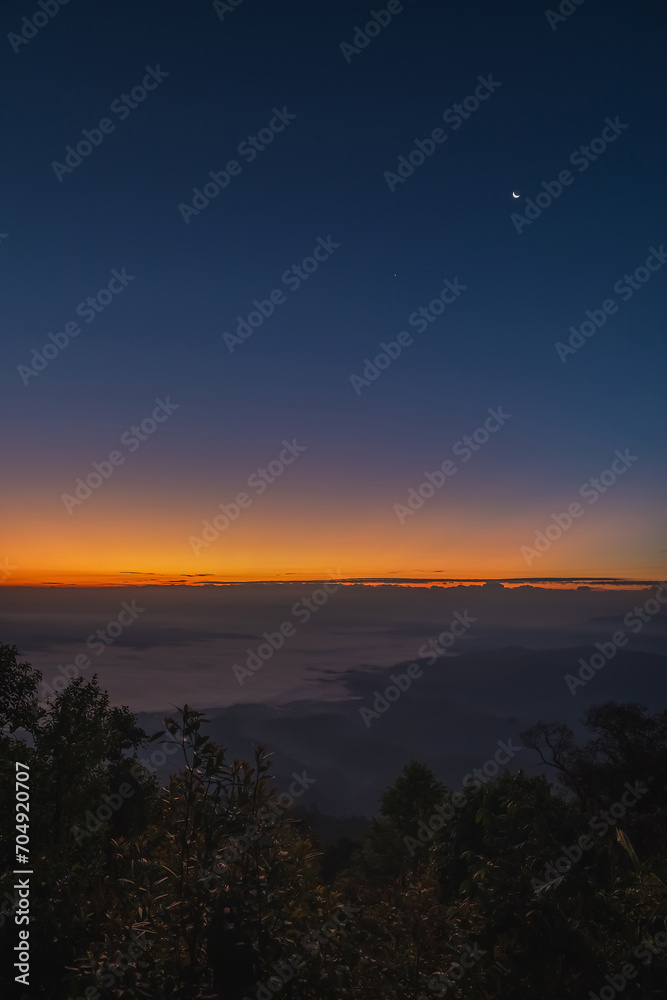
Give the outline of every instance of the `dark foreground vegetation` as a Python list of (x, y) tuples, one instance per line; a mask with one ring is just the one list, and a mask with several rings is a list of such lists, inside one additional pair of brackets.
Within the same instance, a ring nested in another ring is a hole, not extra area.
[[(296, 811), (273, 789), (265, 750), (257, 747), (251, 762), (232, 760), (206, 736), (204, 716), (184, 706), (150, 742), (128, 709), (111, 706), (95, 680), (70, 682), (51, 706), (38, 705), (40, 673), (18, 659), (14, 646), (0, 646), (0, 709), (2, 840), (0, 935), (6, 997), (150, 1000), (271, 1000), (413, 1000), (441, 997), (485, 1000), (661, 998), (667, 997), (667, 866), (665, 862), (665, 819), (667, 815), (667, 711), (652, 716), (641, 705), (609, 703), (587, 711), (588, 743), (579, 747), (565, 725), (539, 723), (522, 738), (543, 760), (546, 777), (504, 773), (455, 793), (440, 784), (426, 766), (411, 761), (383, 797), (381, 812), (358, 843), (322, 844), (308, 816)], [(16, 760), (29, 772), (30, 924), (30, 988), (15, 983), (18, 932), (13, 885), (16, 879)], [(170, 783), (162, 788), (152, 772), (163, 755), (173, 762)]]

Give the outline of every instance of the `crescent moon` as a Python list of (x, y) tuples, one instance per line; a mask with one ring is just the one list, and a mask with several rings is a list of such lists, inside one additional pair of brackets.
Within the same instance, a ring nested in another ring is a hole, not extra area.
[(516, 199), (520, 198), (520, 193), (516, 193), (513, 191), (512, 193), (512, 197)]

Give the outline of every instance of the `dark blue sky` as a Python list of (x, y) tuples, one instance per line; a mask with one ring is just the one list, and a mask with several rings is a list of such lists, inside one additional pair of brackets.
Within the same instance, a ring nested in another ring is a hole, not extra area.
[[(571, 572), (660, 575), (665, 544), (658, 521), (665, 419), (659, 401), (664, 379), (665, 267), (624, 303), (612, 287), (666, 240), (664, 34), (667, 5), (656, 0), (587, 0), (552, 31), (541, 4), (474, 2), (459, 5), (413, 0), (348, 65), (340, 49), (371, 16), (365, 3), (287, 5), (245, 0), (220, 20), (211, 3), (72, 1), (15, 54), (6, 38), (3, 56), (5, 150), (0, 221), (4, 310), (3, 401), (15, 428), (4, 459), (18, 473), (8, 510), (18, 538), (15, 562), (38, 575), (39, 557), (67, 520), (58, 496), (110, 452), (124, 428), (151, 412), (155, 397), (170, 394), (182, 409), (114, 480), (114, 512), (98, 503), (99, 526), (151, 518), (166, 505), (193, 528), (290, 437), (307, 439), (310, 461), (265, 508), (322, 527), (383, 515), (498, 404), (513, 418), (457, 494), (456, 503), (512, 523), (519, 506), (527, 542), (552, 510), (577, 497), (579, 484), (608, 466), (616, 448), (633, 448), (642, 458), (607, 509), (610, 559), (603, 561), (602, 520), (594, 527), (586, 566), (567, 556), (552, 566)], [(373, 383), (357, 397), (348, 378), (405, 326), (409, 315), (438, 295), (445, 278), (462, 282), (467, 290)], [(42, 372), (24, 385), (16, 369), (71, 319), (78, 303), (107, 285), (113, 270), (125, 267), (135, 280)], [(221, 336), (281, 283), (281, 275), (329, 236), (341, 246), (232, 356)], [(243, 170), (200, 215), (185, 224), (177, 208), (233, 157)], [(619, 311), (563, 365), (553, 346), (611, 296)], [(568, 167), (575, 181), (519, 236), (509, 216)], [(393, 194), (382, 175), (439, 126), (449, 137)], [(107, 116), (116, 129), (60, 183), (50, 165)], [(240, 141), (262, 129), (283, 106), (296, 117), (251, 164), (236, 152)], [(582, 173), (570, 164), (569, 156), (616, 118), (629, 127)], [(157, 65), (170, 75), (123, 121), (108, 108)], [(488, 74), (502, 85), (456, 130), (442, 122), (443, 111), (468, 97)], [(172, 574), (189, 570), (180, 527), (162, 543)], [(5, 37), (39, 8), (26, 2), (5, 4), (1, 20)], [(401, 526), (388, 520), (368, 554), (367, 576), (387, 570), (372, 562)], [(414, 575), (426, 550), (420, 540), (411, 561), (400, 535), (398, 575)], [(429, 571), (446, 558), (438, 548), (448, 531), (438, 522)], [(96, 553), (87, 534), (80, 537), (93, 565), (106, 558), (107, 543)], [(489, 570), (513, 569), (500, 550), (490, 557)], [(147, 572), (158, 541), (153, 536), (137, 569)], [(57, 553), (40, 566), (51, 574), (73, 567), (58, 564)], [(252, 536), (234, 558), (251, 562)]]

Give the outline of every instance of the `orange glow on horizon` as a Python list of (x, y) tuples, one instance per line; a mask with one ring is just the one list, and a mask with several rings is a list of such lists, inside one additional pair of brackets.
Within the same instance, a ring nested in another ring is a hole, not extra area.
[(34, 495), (11, 512), (12, 536), (0, 553), (0, 584), (7, 586), (134, 586), (182, 584), (319, 581), (334, 578), (373, 584), (394, 580), (428, 587), (430, 581), (514, 581), (541, 580), (540, 586), (573, 586), (590, 581), (658, 581), (666, 577), (652, 540), (652, 511), (629, 509), (622, 500), (592, 511), (542, 553), (527, 561), (522, 549), (533, 544), (535, 533), (547, 523), (541, 504), (513, 498), (502, 501), (488, 495), (431, 504), (401, 524), (385, 494), (364, 497), (358, 505), (340, 502), (342, 497), (317, 494), (275, 495), (275, 502), (247, 510), (235, 521), (203, 541), (204, 523), (215, 516), (215, 507), (168, 494), (116, 491), (110, 482), (106, 491), (68, 515), (58, 497)]
[[(117, 574), (104, 574), (66, 573), (27, 577), (17, 574), (0, 581), (0, 585), (19, 587), (97, 588), (167, 586), (185, 586), (194, 587), (215, 586), (219, 587), (251, 585), (314, 585), (332, 579), (326, 575), (311, 577), (291, 574), (270, 578), (247, 577), (216, 579), (180, 574), (146, 574), (131, 572)], [(508, 589), (529, 585), (543, 589), (574, 589), (585, 585), (593, 589), (643, 589), (662, 581), (647, 578), (642, 580), (621, 578), (587, 577), (568, 578), (512, 577), (503, 578), (491, 577), (464, 578), (442, 577), (406, 577), (396, 574), (391, 577), (379, 578), (360, 577), (340, 579), (340, 586), (362, 586), (375, 588), (385, 586), (416, 588), (471, 586), (479, 586), (488, 583), (500, 583)]]

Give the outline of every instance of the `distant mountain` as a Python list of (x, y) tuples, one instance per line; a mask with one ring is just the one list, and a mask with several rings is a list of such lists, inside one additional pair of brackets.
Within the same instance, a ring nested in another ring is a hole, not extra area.
[[(589, 705), (611, 701), (638, 701), (654, 711), (667, 707), (667, 656), (632, 650), (631, 637), (627, 648), (621, 650), (573, 694), (565, 682), (566, 674), (577, 675), (582, 660), (586, 663), (597, 650), (592, 643), (557, 649), (535, 650), (515, 646), (436, 660), (431, 666), (420, 660), (423, 672), (398, 699), (366, 723), (359, 708), (373, 708), (391, 682), (391, 675), (405, 673), (406, 661), (383, 670), (351, 669), (343, 674), (350, 697), (344, 701), (296, 701), (280, 707), (244, 704), (207, 712), (211, 734), (234, 757), (250, 757), (253, 744), (265, 743), (274, 754), (273, 779), (279, 792), (286, 792), (295, 774), (306, 772), (313, 784), (296, 803), (309, 812), (315, 806), (328, 817), (349, 817), (340, 828), (326, 819), (326, 835), (356, 836), (357, 820), (377, 813), (380, 793), (392, 783), (406, 762), (414, 758), (428, 764), (441, 781), (457, 789), (470, 770), (493, 758), (500, 740), (518, 746), (520, 732), (540, 719), (563, 721), (579, 733), (582, 714)], [(524, 748), (507, 765), (510, 771), (522, 768), (529, 773), (543, 772), (535, 758)], [(151, 732), (160, 728), (156, 715), (139, 715), (139, 724)]]

